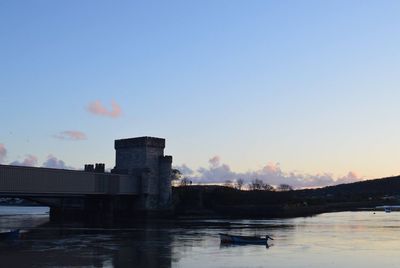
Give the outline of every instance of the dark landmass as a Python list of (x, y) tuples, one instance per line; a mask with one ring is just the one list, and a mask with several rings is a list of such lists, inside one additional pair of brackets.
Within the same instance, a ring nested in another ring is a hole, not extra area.
[[(276, 218), (310, 216), (325, 212), (348, 211), (373, 209), (377, 206), (390, 205), (400, 205), (400, 176), (378, 179), (313, 189), (282, 191), (274, 191), (258, 190), (246, 191), (224, 186), (201, 186), (197, 185), (173, 187), (173, 195), (174, 215), (178, 218)], [(17, 198), (0, 198), (0, 205), (31, 206), (41, 205), (30, 201)]]
[(369, 209), (375, 209), (376, 206), (389, 205), (396, 205), (400, 204), (400, 176), (392, 177), (326, 187), (322, 188), (286, 191), (265, 191), (261, 190), (243, 191), (229, 187), (223, 186), (182, 186), (173, 188), (173, 194), (175, 211), (176, 217), (223, 218), (265, 218), (288, 217), (309, 216), (325, 212), (346, 211)]

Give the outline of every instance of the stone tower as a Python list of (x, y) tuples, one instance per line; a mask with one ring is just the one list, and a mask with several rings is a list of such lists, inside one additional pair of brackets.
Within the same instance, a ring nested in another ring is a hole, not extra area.
[(137, 205), (138, 209), (155, 210), (164, 210), (170, 208), (171, 204), (171, 174), (172, 156), (164, 156), (165, 139), (150, 137), (140, 137), (136, 138), (115, 140), (116, 160), (116, 165), (112, 172), (119, 174), (129, 174), (136, 183), (137, 188), (140, 195), (140, 200)]

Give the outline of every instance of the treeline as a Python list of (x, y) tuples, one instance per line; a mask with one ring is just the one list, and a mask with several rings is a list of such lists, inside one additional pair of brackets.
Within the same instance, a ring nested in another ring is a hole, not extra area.
[(253, 181), (246, 192), (234, 184), (228, 184), (224, 186), (201, 186), (197, 185), (176, 187), (173, 189), (174, 203), (177, 213), (182, 215), (189, 214), (197, 214), (214, 215), (238, 217), (285, 217), (310, 215), (322, 212), (342, 210), (349, 210), (364, 207), (371, 207), (388, 204), (400, 204), (400, 176), (394, 177), (364, 181), (327, 187), (316, 189), (292, 190), (272, 190), (258, 181)]
[(259, 179), (255, 179), (246, 185), (243, 179), (239, 179), (235, 181), (231, 181), (229, 180), (225, 181), (224, 186), (241, 190), (245, 189), (250, 190), (277, 191), (289, 191), (293, 190), (293, 187), (287, 184), (280, 184), (276, 187), (272, 185), (268, 184), (263, 181)]
[[(223, 186), (240, 190), (248, 190), (279, 191), (293, 191), (293, 186), (286, 184), (280, 184), (275, 186), (268, 184), (261, 180), (256, 178), (249, 183), (245, 183), (244, 179), (238, 179), (233, 181), (231, 180), (226, 180), (223, 185)], [(173, 181), (175, 186), (188, 186), (192, 185), (192, 180), (188, 177), (184, 177), (180, 171), (176, 169), (173, 169), (172, 174)]]

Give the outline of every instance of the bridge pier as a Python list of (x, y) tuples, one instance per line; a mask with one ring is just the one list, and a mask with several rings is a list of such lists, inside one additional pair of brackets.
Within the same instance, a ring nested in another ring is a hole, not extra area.
[(54, 206), (50, 207), (50, 217), (51, 221), (81, 221), (108, 222), (112, 222), (114, 218), (118, 216), (115, 209), (115, 203), (118, 202), (115, 198), (108, 196), (102, 197), (94, 197), (79, 199), (64, 198), (60, 201), (59, 206)]
[(145, 218), (162, 218), (170, 216), (172, 211), (164, 209), (146, 209), (144, 205), (150, 202), (154, 202), (154, 200), (150, 200), (149, 197), (131, 196), (104, 196), (100, 197), (70, 198), (60, 199), (57, 206), (50, 206), (50, 220), (58, 222), (65, 221), (81, 221), (99, 223), (111, 223), (115, 221), (133, 221)]

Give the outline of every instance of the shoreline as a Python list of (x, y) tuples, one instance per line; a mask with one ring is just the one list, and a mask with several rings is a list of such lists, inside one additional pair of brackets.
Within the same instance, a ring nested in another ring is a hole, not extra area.
[[(203, 209), (187, 210), (176, 213), (172, 218), (179, 219), (205, 219), (203, 220), (211, 219), (255, 219), (253, 220), (262, 219), (280, 219), (304, 217), (311, 217), (326, 213), (345, 212), (372, 211), (384, 211), (376, 208), (376, 207), (382, 204), (359, 202), (361, 203), (338, 203), (326, 205), (291, 208), (283, 206), (275, 206), (269, 207), (266, 211), (265, 206), (252, 206), (250, 210), (249, 207), (220, 207), (217, 211), (213, 210)], [(217, 213), (222, 210), (224, 213)], [(276, 211), (271, 211), (272, 209), (276, 209)]]

